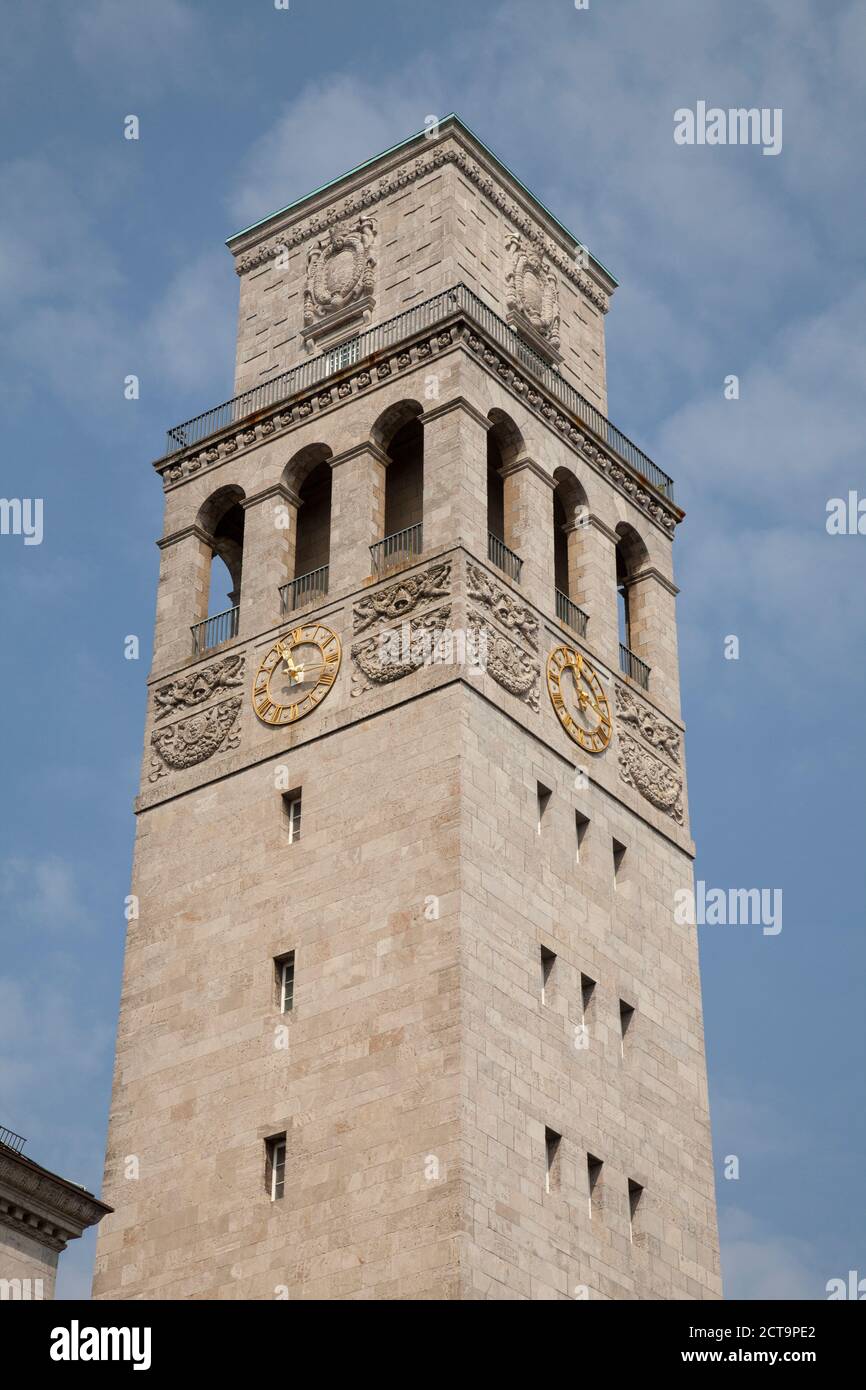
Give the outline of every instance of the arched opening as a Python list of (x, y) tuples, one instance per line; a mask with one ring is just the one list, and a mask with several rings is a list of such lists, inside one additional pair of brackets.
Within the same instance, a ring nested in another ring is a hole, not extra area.
[(422, 407), (417, 402), (403, 401), (391, 407), (381, 416), (372, 433), (373, 440), (387, 456), (384, 493), (383, 538), (374, 548), (373, 560), (375, 573), (381, 572), (383, 568), (406, 562), (422, 552), (423, 543), (424, 435), (421, 421)]
[(616, 571), (619, 641), (631, 653), (642, 656), (642, 640), (636, 620), (637, 616), (632, 595), (632, 586), (635, 579), (648, 562), (648, 552), (645, 544), (636, 530), (629, 523), (620, 523), (615, 530), (618, 538), (616, 549)]
[(555, 484), (552, 501), (552, 515), (557, 616), (584, 635), (588, 616), (580, 606), (582, 596), (584, 551), (582, 543), (583, 532), (588, 522), (589, 512), (585, 490), (569, 467), (560, 467), (553, 472)]
[(282, 612), (288, 612), (327, 594), (329, 582), (332, 483), (331, 450), (326, 444), (316, 443), (304, 447), (290, 461), (283, 472), (283, 482), (297, 499), (297, 516), (293, 543), (287, 556), (290, 576), (288, 583), (281, 587)]
[(245, 513), (241, 504), (244, 494), (240, 487), (231, 485), (220, 489), (205, 502), (199, 512), (197, 522), (207, 537), (211, 552), (210, 572), (208, 578), (208, 601), (206, 618), (193, 628), (194, 652), (199, 654), (237, 635), (242, 581)]
[(525, 451), (523, 436), (510, 416), (498, 409), (493, 409), (487, 414), (490, 425), (487, 434), (487, 509), (488, 559), (513, 579), (519, 580), (522, 561), (514, 551), (515, 485), (507, 470)]

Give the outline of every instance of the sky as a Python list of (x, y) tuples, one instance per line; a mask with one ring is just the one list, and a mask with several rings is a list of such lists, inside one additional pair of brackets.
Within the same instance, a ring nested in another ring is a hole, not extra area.
[[(455, 111), (621, 281), (607, 320), (609, 417), (674, 477), (686, 516), (675, 546), (690, 803), (698, 877), (710, 887), (781, 890), (782, 930), (708, 924), (698, 927), (725, 1291), (729, 1298), (824, 1298), (827, 1280), (866, 1270), (863, 1100), (865, 535), (827, 533), (827, 501), (866, 489), (864, 181), (866, 5), (848, 0), (588, 0), (418, 2), (274, 0), (77, 0), (75, 4), (1, 2), (0, 400), (3, 496), (43, 500), (42, 544), (0, 534), (3, 605), (3, 829), (0, 846), (0, 1123), (26, 1136), (29, 1156), (98, 1192), (101, 1183), (157, 571), (163, 494), (152, 468), (167, 427), (231, 396), (238, 288), (226, 237), (424, 127), (428, 117)], [(677, 144), (675, 111), (707, 107), (782, 110), (782, 146)], [(88, 1296), (94, 1242), (92, 1232), (61, 1257), (59, 1296)], [(123, 139), (126, 116), (139, 117), (139, 140)], [(140, 659), (125, 659), (127, 636), (140, 638)], [(128, 375), (139, 377), (139, 399), (124, 398)]]

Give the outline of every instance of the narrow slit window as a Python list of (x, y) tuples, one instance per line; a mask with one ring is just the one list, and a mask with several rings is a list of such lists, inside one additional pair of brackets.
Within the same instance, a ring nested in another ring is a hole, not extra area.
[(551, 790), (539, 783), (537, 785), (537, 829), (539, 836), (542, 831), (542, 823), (552, 795)]
[(266, 1189), (271, 1201), (283, 1199), (285, 1186), (286, 1146), (286, 1133), (284, 1132), (266, 1140)]
[(548, 1194), (559, 1190), (561, 1177), (560, 1168), (560, 1157), (561, 1135), (546, 1126), (545, 1131), (545, 1190)]
[(584, 843), (589, 825), (589, 818), (579, 811), (575, 811), (575, 818), (576, 844), (576, 850), (575, 854), (576, 862), (580, 863), (584, 855)]
[(587, 1168), (588, 1188), (590, 1215), (600, 1210), (602, 1203), (602, 1179), (603, 1161), (591, 1154), (587, 1154)]
[(581, 995), (583, 1016), (583, 1020), (586, 1025), (592, 1017), (592, 1008), (596, 986), (596, 981), (582, 972), (581, 975)]
[(543, 1005), (551, 1002), (554, 980), (554, 974), (557, 957), (555, 953), (542, 945), (540, 949), (541, 971), (541, 1001)]
[(621, 1048), (622, 1054), (624, 1057), (624, 1043), (635, 1014), (635, 1008), (622, 999), (619, 1002), (621, 1037)]
[(274, 959), (275, 975), (278, 1007), (281, 1013), (287, 1013), (292, 1011), (294, 1002), (295, 967), (295, 952), (291, 951)]
[(283, 806), (284, 820), (288, 842), (293, 844), (301, 839), (301, 810), (302, 802), (300, 789), (283, 794)]
[(615, 889), (621, 883), (624, 878), (624, 864), (626, 852), (626, 846), (614, 838), (612, 842), (613, 853), (614, 885)]
[(639, 1233), (638, 1222), (638, 1211), (644, 1191), (643, 1186), (629, 1178), (628, 1185), (630, 1229), (630, 1235), (633, 1242)]

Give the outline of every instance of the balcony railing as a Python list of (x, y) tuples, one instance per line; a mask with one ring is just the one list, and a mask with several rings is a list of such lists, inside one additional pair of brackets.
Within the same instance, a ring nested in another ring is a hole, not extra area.
[(0, 1144), (12, 1150), (17, 1153), (21, 1152), (26, 1142), (25, 1138), (4, 1127), (0, 1126)]
[(557, 589), (555, 592), (557, 617), (584, 638), (586, 634), (589, 615), (563, 593)]
[(463, 284), (459, 284), (362, 333), (350, 344), (325, 352), (167, 431), (166, 457), (198, 443), (224, 427), (236, 424), (325, 380), (346, 366), (350, 356), (356, 364), (430, 327), (461, 314), (475, 322), (492, 340), (512, 355), (582, 424), (656, 490), (673, 502), (674, 490), (672, 479), (534, 350), (500, 317)]
[(649, 680), (651, 668), (639, 658), (625, 645), (620, 643), (619, 647), (620, 663), (620, 670), (631, 679), (648, 691), (649, 685)]
[(325, 565), (298, 577), (280, 587), (281, 613), (284, 615), (316, 599), (328, 594), (329, 566)]
[(503, 541), (492, 533), (488, 533), (488, 557), (491, 562), (515, 582), (519, 582), (523, 559), (506, 546)]
[(231, 639), (237, 635), (238, 629), (239, 607), (235, 606), (194, 625), (191, 629), (192, 634), (193, 656), (197, 657)]
[(373, 575), (378, 576), (393, 566), (409, 562), (412, 558), (421, 554), (423, 538), (421, 522), (385, 537), (382, 541), (376, 543), (370, 547)]

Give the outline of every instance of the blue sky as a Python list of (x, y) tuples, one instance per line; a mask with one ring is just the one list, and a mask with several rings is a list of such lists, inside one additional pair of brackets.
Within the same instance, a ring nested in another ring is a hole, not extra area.
[[(427, 117), (455, 110), (621, 280), (607, 323), (610, 416), (676, 479), (688, 517), (677, 538), (682, 677), (696, 871), (710, 886), (781, 888), (784, 929), (702, 926), (700, 941), (724, 1270), (728, 1297), (823, 1297), (826, 1280), (865, 1268), (863, 1172), (864, 778), (864, 536), (826, 534), (827, 499), (866, 488), (864, 193), (866, 7), (852, 0), (594, 0), (581, 12), (568, 0), (420, 4), (295, 0), (282, 12), (268, 0), (78, 0), (75, 5), (2, 3), (0, 110), (4, 130), (0, 238), (0, 399), (4, 496), (44, 498), (44, 543), (1, 536), (5, 675), (2, 685), (4, 831), (0, 848), (0, 1122), (26, 1135), (32, 1157), (99, 1191), (108, 1104), (156, 577), (162, 494), (151, 468), (166, 427), (230, 396), (238, 286), (225, 237), (422, 127)], [(783, 108), (783, 149), (675, 145), (673, 111), (697, 104)], [(87, 1237), (62, 1257), (60, 1294), (86, 1295), (94, 1242)], [(142, 660), (124, 660), (125, 635), (141, 637)], [(123, 140), (126, 115), (139, 115), (141, 139)], [(124, 400), (124, 377), (140, 376), (140, 400)], [(722, 1159), (737, 1154), (740, 1178), (722, 1178)], [(724, 659), (724, 638), (739, 637), (739, 661)], [(740, 399), (724, 399), (727, 375), (740, 377)]]

